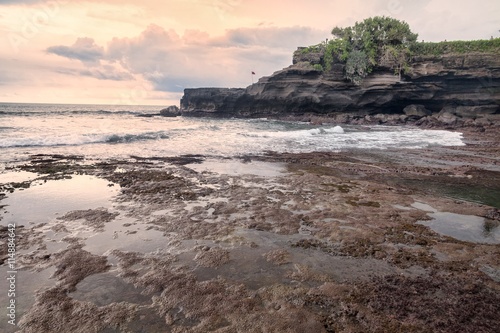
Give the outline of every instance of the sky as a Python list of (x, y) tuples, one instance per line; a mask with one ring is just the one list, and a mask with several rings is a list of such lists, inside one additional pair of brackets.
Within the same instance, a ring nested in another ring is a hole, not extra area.
[(494, 0), (290, 0), (70, 0), (0, 0), (0, 102), (99, 104), (142, 105), (178, 105), (184, 89), (200, 87), (246, 87), (259, 78), (291, 65), (293, 52), (300, 46), (313, 45), (331, 37), (330, 32), (334, 26), (346, 27), (369, 17), (385, 15), (408, 22), (412, 30), (419, 34), (419, 40), (431, 41), (487, 39), (500, 36), (500, 1)]

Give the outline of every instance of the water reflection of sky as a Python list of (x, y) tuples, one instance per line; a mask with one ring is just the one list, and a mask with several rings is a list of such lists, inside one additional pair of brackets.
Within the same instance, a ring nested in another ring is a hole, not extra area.
[(459, 240), (478, 243), (500, 244), (500, 224), (499, 222), (472, 215), (465, 215), (446, 212), (440, 212), (428, 205), (416, 202), (412, 206), (415, 208), (429, 212), (427, 215), (433, 220), (423, 221), (418, 222), (421, 224), (427, 226), (436, 232)]
[(22, 190), (18, 189), (14, 193), (10, 193), (1, 203), (5, 211), (3, 214), (2, 224), (14, 223), (21, 225), (44, 223), (73, 210), (88, 209), (111, 206), (110, 199), (117, 194), (119, 190), (118, 186), (108, 186), (109, 182), (92, 176), (75, 175), (70, 179), (66, 179), (54, 181), (37, 181), (33, 182), (30, 188)]

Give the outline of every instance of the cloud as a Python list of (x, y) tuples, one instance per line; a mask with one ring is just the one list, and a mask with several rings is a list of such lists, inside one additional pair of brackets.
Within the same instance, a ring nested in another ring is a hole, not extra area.
[[(365, 4), (365, 8), (356, 15), (355, 20), (360, 21), (368, 17), (379, 16), (383, 15), (406, 21), (412, 30), (419, 35), (419, 39), (428, 41), (459, 40), (489, 39), (491, 35), (495, 35), (498, 29), (498, 17), (500, 14), (500, 2), (492, 0), (486, 1), (481, 1), (480, 5), (473, 1), (465, 0), (423, 0), (419, 1), (407, 0), (373, 0)], [(354, 19), (347, 24), (350, 25), (354, 23)]]
[(211, 37), (206, 33), (198, 30), (187, 30), (182, 37), (173, 30), (167, 30), (157, 25), (151, 25), (138, 36), (133, 38), (114, 38), (107, 46), (106, 60), (116, 61), (132, 73), (141, 75), (152, 84), (157, 91), (181, 91), (186, 87), (209, 86), (239, 86), (248, 84), (247, 75), (243, 74), (255, 69), (261, 74), (270, 74), (274, 71), (291, 63), (292, 52), (300, 45), (308, 45), (320, 42), (328, 32), (301, 27), (289, 27), (283, 28), (269, 27), (230, 29), (223, 36)]
[(0, 0), (0, 5), (6, 4), (7, 5), (11, 4), (15, 5), (24, 4), (30, 4), (44, 1), (42, 0)]
[(150, 62), (158, 63), (167, 60), (172, 50), (176, 50), (182, 42), (177, 33), (173, 30), (167, 31), (157, 25), (152, 24), (137, 37), (131, 38), (115, 38), (108, 44), (107, 59), (120, 61), (123, 65), (132, 69), (141, 71), (150, 69)]
[[(141, 75), (153, 85), (156, 90), (178, 92), (189, 86), (212, 84), (218, 85), (222, 83), (221, 76), (216, 74), (217, 60), (214, 59), (214, 48), (206, 44), (208, 40), (198, 39), (193, 40), (181, 37), (173, 30), (168, 31), (156, 25), (151, 25), (138, 36), (133, 38), (115, 38), (108, 44), (107, 60), (119, 62), (121, 66), (134, 74)], [(206, 34), (190, 31), (187, 36), (190, 37), (207, 38)], [(232, 57), (229, 53), (224, 57)]]
[(306, 46), (311, 44), (320, 42), (323, 38), (328, 36), (329, 32), (306, 27), (294, 26), (296, 27), (272, 27), (250, 28), (241, 28), (228, 30), (225, 36), (214, 40), (214, 46), (246, 46), (257, 45), (275, 48), (279, 48), (294, 49), (299, 46)]
[(80, 75), (85, 76), (92, 77), (96, 78), (100, 80), (125, 81), (134, 80), (134, 76), (127, 72), (122, 72), (113, 70), (109, 70), (103, 69), (105, 70), (95, 69), (87, 69), (79, 72)]
[[(500, 2), (496, 0), (484, 0), (479, 3), (468, 0), (354, 0), (350, 1), (334, 0), (297, 1), (277, 0), (140, 0), (0, 0), (0, 33), (23, 51), (14, 54), (12, 47), (0, 48), (0, 82), (3, 92), (23, 92), (17, 100), (34, 101), (34, 96), (42, 96), (39, 100), (52, 101), (60, 98), (95, 101), (98, 95), (102, 101), (111, 100), (122, 91), (135, 91), (137, 86), (155, 96), (178, 95), (184, 88), (206, 86), (243, 87), (251, 83), (251, 70), (256, 72), (255, 80), (291, 64), (293, 51), (299, 46), (309, 46), (330, 37), (330, 29), (335, 26), (349, 26), (368, 17), (386, 15), (408, 22), (419, 38), (429, 41), (499, 37)], [(133, 97), (134, 102), (142, 99)]]
[[(14, 84), (28, 84), (33, 81), (29, 77), (36, 69), (30, 64), (24, 64), (14, 59), (7, 57), (0, 56), (0, 62), (2, 65), (0, 69), (0, 85), (7, 86)], [(18, 68), (28, 68), (30, 71), (19, 71)]]
[(0, 85), (5, 85), (10, 83), (11, 81), (12, 83), (12, 78), (6, 73), (2, 71), (0, 71)]
[(67, 69), (69, 68), (61, 69), (57, 69), (56, 72), (61, 74), (75, 76), (82, 76), (94, 78), (100, 80), (123, 81), (135, 80), (134, 76), (127, 72), (118, 70), (110, 66), (103, 66), (103, 68), (98, 69), (94, 68), (78, 69)]
[(47, 48), (47, 52), (71, 59), (76, 59), (81, 61), (86, 64), (98, 64), (104, 55), (104, 48), (99, 46), (95, 43), (94, 39), (90, 38), (78, 38), (75, 43), (71, 46), (66, 46), (60, 45)]
[(80, 38), (71, 46), (58, 45), (49, 47), (47, 52), (68, 58), (80, 60), (86, 68), (82, 69), (58, 70), (61, 74), (89, 76), (100, 80), (133, 80), (135, 76), (140, 76), (152, 85), (155, 91), (170, 92), (182, 92), (184, 88), (206, 86), (245, 86), (249, 84), (247, 72), (255, 71), (260, 75), (270, 75), (273, 71), (291, 64), (291, 55), (297, 46), (319, 43), (328, 32), (302, 27), (266, 27), (229, 29), (223, 36), (211, 37), (208, 33), (197, 30), (188, 30), (181, 36), (174, 30), (167, 30), (160, 26), (152, 24), (136, 37), (113, 38), (105, 47), (97, 45), (92, 38)]

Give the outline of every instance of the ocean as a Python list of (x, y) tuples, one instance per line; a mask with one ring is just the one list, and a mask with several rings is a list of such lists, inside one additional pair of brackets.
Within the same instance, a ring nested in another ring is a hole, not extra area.
[(175, 156), (187, 154), (198, 154), (219, 157), (229, 157), (250, 154), (261, 154), (267, 151), (283, 152), (338, 151), (350, 149), (423, 148), (431, 146), (457, 146), (464, 145), (461, 133), (441, 130), (429, 130), (405, 127), (363, 126), (314, 125), (301, 122), (291, 122), (263, 119), (221, 119), (178, 117), (171, 118), (151, 115), (158, 114), (162, 106), (32, 104), (0, 103), (0, 164), (3, 169), (6, 163), (26, 161), (34, 154), (70, 154), (83, 155), (89, 159), (128, 158), (132, 155), (144, 157), (161, 156)]

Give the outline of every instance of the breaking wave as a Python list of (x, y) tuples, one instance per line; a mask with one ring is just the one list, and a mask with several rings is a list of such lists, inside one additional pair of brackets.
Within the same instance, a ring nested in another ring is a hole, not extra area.
[(86, 134), (72, 135), (68, 134), (59, 136), (34, 137), (14, 138), (4, 138), (0, 139), (0, 148), (18, 147), (65, 146), (72, 146), (102, 143), (116, 144), (125, 143), (130, 143), (138, 141), (157, 140), (168, 139), (169, 137), (166, 132), (147, 132), (149, 133), (131, 134)]

